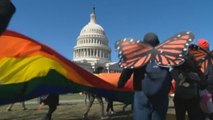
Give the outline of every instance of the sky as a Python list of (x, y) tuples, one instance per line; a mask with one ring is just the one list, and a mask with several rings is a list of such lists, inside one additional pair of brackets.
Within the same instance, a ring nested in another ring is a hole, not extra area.
[(118, 54), (114, 47), (115, 41), (127, 37), (142, 40), (144, 35), (148, 32), (153, 32), (157, 34), (161, 42), (169, 38), (179, 32), (186, 31), (190, 31), (194, 33), (195, 37), (194, 44), (198, 39), (203, 38), (209, 40), (210, 45), (213, 44), (213, 1), (211, 0), (11, 0), (16, 7), (16, 12), (10, 22), (8, 29), (21, 33), (52, 48), (67, 58), (71, 60), (73, 59), (73, 47), (76, 45), (78, 37), (82, 28), (89, 22), (93, 6), (96, 8), (96, 17), (97, 23), (103, 27), (109, 42), (109, 46), (112, 49), (111, 58), (114, 62), (118, 61)]

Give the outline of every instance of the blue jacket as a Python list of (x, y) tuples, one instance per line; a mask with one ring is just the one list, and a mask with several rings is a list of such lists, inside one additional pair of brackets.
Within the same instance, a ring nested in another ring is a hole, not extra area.
[(168, 94), (168, 93), (170, 89), (172, 77), (171, 76), (168, 69), (166, 68), (160, 67), (154, 62), (150, 62), (152, 63), (148, 63), (147, 65), (140, 68), (132, 69), (124, 69), (121, 74), (118, 84), (118, 87), (123, 87), (127, 81), (131, 76), (133, 73), (133, 82), (134, 90), (138, 91), (143, 90), (147, 96), (157, 95)]
[(171, 87), (172, 76), (171, 76), (168, 68), (159, 67), (155, 62), (154, 62), (147, 64), (144, 78), (142, 81), (142, 89), (147, 96), (157, 96), (168, 95), (169, 92)]

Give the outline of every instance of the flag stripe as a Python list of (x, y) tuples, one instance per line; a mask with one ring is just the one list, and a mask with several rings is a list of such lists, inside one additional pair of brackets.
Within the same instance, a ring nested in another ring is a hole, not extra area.
[[(4, 104), (12, 102), (24, 100), (29, 99), (40, 96), (40, 95), (52, 93), (57, 94), (61, 94), (69, 92), (89, 91), (98, 94), (102, 96), (106, 96), (122, 101), (126, 101), (132, 99), (130, 98), (125, 95), (132, 94), (132, 90), (124, 88), (118, 88), (114, 85), (110, 84), (107, 80), (104, 80), (93, 74), (85, 70), (76, 64), (61, 55), (49, 47), (34, 40), (21, 34), (15, 32), (9, 31), (5, 31), (0, 38), (0, 71), (2, 75), (0, 77), (0, 104)], [(123, 98), (124, 95), (128, 98)]]

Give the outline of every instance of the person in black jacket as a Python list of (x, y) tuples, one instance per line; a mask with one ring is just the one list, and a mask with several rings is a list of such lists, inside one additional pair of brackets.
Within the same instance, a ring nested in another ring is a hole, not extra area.
[[(212, 64), (208, 64), (212, 66), (209, 66), (209, 68), (208, 72), (207, 72), (204, 74), (206, 78), (207, 84), (207, 88), (205, 89), (207, 89), (210, 94), (211, 92), (212, 98), (213, 100), (213, 68)], [(210, 52), (209, 44), (208, 40), (204, 39), (200, 39), (197, 41), (197, 45), (206, 50), (206, 52)], [(206, 113), (206, 117), (210, 120), (213, 120), (213, 113)]]
[(176, 115), (176, 120), (185, 120), (186, 112), (188, 113), (188, 119), (191, 120), (204, 120), (204, 115), (201, 110), (200, 106), (200, 102), (199, 89), (205, 89), (206, 85), (205, 78), (200, 69), (193, 56), (189, 54), (186, 56), (185, 57), (185, 62), (181, 66), (175, 67), (174, 68), (171, 72), (173, 75), (176, 82), (175, 89), (174, 104)]
[[(168, 107), (168, 94), (170, 89), (172, 77), (171, 76), (168, 68), (163, 68), (158, 66), (154, 61), (150, 61), (150, 62), (145, 65), (145, 66), (138, 68), (130, 69), (126, 69), (124, 68), (122, 72), (117, 85), (119, 88), (124, 87), (125, 83), (128, 81), (132, 74), (133, 74), (133, 78), (134, 96), (134, 100), (133, 104), (134, 104), (133, 108), (134, 112), (134, 120), (165, 120), (166, 118), (167, 111)], [(158, 36), (153, 33), (147, 33), (144, 37), (143, 43), (144, 42), (154, 47), (158, 45), (159, 43)]]
[(115, 114), (115, 112), (113, 106), (113, 100), (110, 98), (105, 98), (107, 102), (106, 115), (111, 115)]
[(48, 105), (49, 107), (49, 109), (47, 113), (44, 117), (44, 118), (41, 119), (44, 120), (51, 120), (52, 116), (52, 113), (56, 110), (58, 105), (59, 105), (59, 95), (55, 94), (57, 95), (53, 94), (55, 95), (50, 94), (49, 95), (41, 96), (40, 99), (40, 105), (37, 109), (37, 111), (41, 109), (43, 107), (41, 106)]
[(9, 23), (11, 18), (15, 12), (16, 10), (15, 6), (12, 4), (11, 0), (0, 0), (0, 35), (2, 34), (7, 27)]

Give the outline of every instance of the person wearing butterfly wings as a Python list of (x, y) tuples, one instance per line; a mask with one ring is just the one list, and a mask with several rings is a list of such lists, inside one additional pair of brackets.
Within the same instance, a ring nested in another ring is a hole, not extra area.
[(199, 90), (201, 90), (205, 89), (206, 85), (205, 84), (205, 78), (200, 69), (197, 63), (194, 58), (191, 54), (187, 54), (185, 57), (185, 61), (182, 65), (175, 67), (174, 68), (171, 72), (176, 82), (175, 87), (174, 105), (176, 114), (176, 120), (185, 120), (186, 112), (188, 113), (188, 120), (204, 120), (204, 115), (201, 110), (200, 107), (200, 102)]
[(147, 33), (144, 37), (143, 42), (132, 39), (125, 39), (121, 40), (116, 43), (116, 49), (118, 50), (120, 59), (120, 65), (124, 68), (122, 72), (117, 85), (119, 88), (124, 87), (125, 84), (133, 73), (134, 98), (134, 107), (133, 105), (134, 113), (134, 120), (165, 120), (167, 112), (168, 106), (168, 96), (170, 89), (172, 79), (173, 79), (170, 73), (172, 67), (181, 65), (184, 61), (183, 57), (187, 54), (187, 48), (194, 38), (193, 34), (190, 32), (182, 32), (177, 34), (164, 42), (160, 44), (157, 35), (153, 33)]
[[(201, 103), (201, 107), (203, 111), (206, 115), (208, 119), (213, 120), (213, 102), (212, 104), (213, 84), (213, 51), (210, 52), (209, 48), (209, 44), (207, 40), (203, 39), (199, 39), (197, 42), (197, 45), (190, 45), (190, 49), (189, 51), (195, 58), (195, 59), (201, 67), (201, 70), (204, 75), (206, 79), (207, 85), (206, 89), (202, 90), (200, 90), (200, 94), (201, 98), (200, 103)], [(209, 98), (208, 100), (205, 98)]]

